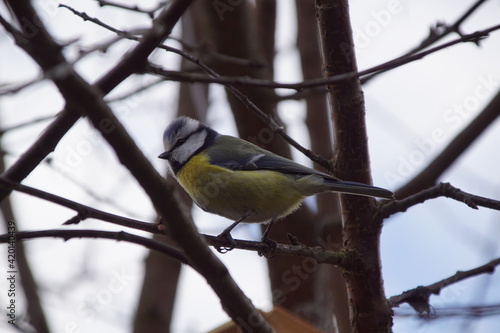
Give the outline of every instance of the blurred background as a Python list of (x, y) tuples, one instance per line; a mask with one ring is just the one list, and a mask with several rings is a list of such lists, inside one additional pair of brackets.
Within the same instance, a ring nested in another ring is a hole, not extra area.
[[(425, 58), (374, 77), (363, 84), (373, 180), (373, 184), (396, 191), (425, 169), (454, 138), (476, 118), (500, 90), (500, 32), (495, 31), (478, 45), (466, 42), (434, 53)], [(284, 0), (245, 2), (220, 1), (197, 1), (165, 43), (200, 58), (222, 75), (242, 75), (285, 82), (297, 82), (322, 75), (312, 2)], [(26, 256), (39, 290), (40, 300), (51, 332), (130, 332), (136, 325), (138, 302), (145, 294), (144, 282), (148, 262), (156, 260), (141, 246), (106, 240), (73, 239), (66, 242), (49, 238), (24, 242)], [(441, 198), (414, 207), (385, 221), (381, 241), (381, 256), (387, 297), (446, 278), (459, 270), (471, 269), (499, 257), (500, 212), (483, 208), (476, 211), (457, 201)], [(165, 175), (166, 164), (156, 157), (162, 152), (162, 133), (168, 123), (180, 113), (197, 117), (221, 133), (242, 137), (291, 157), (304, 164), (313, 165), (305, 156), (287, 147), (219, 84), (182, 84), (150, 75), (133, 75), (106, 96), (107, 101), (147, 157)], [(108, 212), (154, 223), (157, 217), (147, 197), (96, 130), (83, 118), (60, 141), (55, 151), (27, 177), (23, 183)], [(352, 0), (349, 5), (359, 70), (363, 70), (400, 56), (420, 45), (433, 28), (435, 33), (456, 22), (474, 3), (482, 3), (460, 26), (460, 32), (470, 33), (499, 24), (500, 1), (479, 1)], [(273, 293), (279, 289), (286, 295), (278, 303), (329, 331), (334, 331), (347, 319), (338, 285), (339, 273), (324, 267), (302, 278), (296, 291), (283, 274), (296, 264), (273, 257), (269, 263), (254, 252), (235, 250), (220, 257), (241, 288), (257, 307), (267, 311), (273, 307)], [(8, 168), (37, 138), (65, 105), (52, 82), (41, 79), (41, 70), (2, 29), (0, 36), (0, 129), (4, 168)], [(395, 309), (394, 332), (495, 332), (500, 324), (500, 275), (486, 274), (454, 284), (431, 298), (432, 314), (421, 319), (408, 304)], [(102, 48), (117, 35), (93, 22), (85, 21), (54, 1), (32, 1), (56, 41), (65, 45), (65, 57), (76, 62), (75, 68), (89, 83), (101, 78), (136, 42), (124, 39)], [(242, 87), (242, 91), (266, 112), (275, 113), (295, 140), (330, 159), (332, 146), (324, 91), (317, 89), (301, 91)], [(205, 332), (229, 320), (213, 292), (195, 271), (174, 263), (165, 264), (166, 277), (157, 272), (154, 288), (168, 285), (164, 293), (169, 296), (170, 316), (172, 332)], [(483, 132), (438, 178), (467, 192), (500, 200), (500, 122), (492, 121)], [(310, 199), (288, 225), (296, 236), (311, 229), (304, 242), (315, 247), (331, 233), (334, 243), (338, 242), (338, 217), (333, 194)], [(146, 11), (161, 8), (159, 1), (121, 2), (126, 6), (139, 6), (137, 11), (101, 5), (96, 0), (61, 2), (122, 31), (138, 34), (152, 24)], [(75, 212), (48, 202), (15, 192), (9, 197), (18, 230), (54, 229), (73, 216)], [(199, 69), (173, 53), (157, 50), (149, 60), (165, 69), (197, 73)], [(192, 207), (192, 214), (200, 233), (218, 234), (231, 222)], [(246, 224), (235, 229), (235, 238), (260, 240), (260, 227)], [(93, 219), (69, 227), (119, 231), (125, 229)], [(18, 324), (27, 320), (22, 292), (18, 297)], [(6, 279), (0, 279), (0, 304), (8, 303)], [(0, 267), (7, 271), (6, 246), (1, 245)], [(1, 332), (18, 332), (4, 318), (0, 322)], [(325, 323), (321, 312), (336, 311), (335, 319)], [(441, 39), (438, 44), (459, 38), (454, 32)], [(275, 232), (277, 241), (288, 222), (283, 221)], [(8, 18), (10, 13), (2, 3), (0, 13)], [(6, 233), (5, 223), (0, 224), (0, 233)], [(126, 230), (147, 237), (146, 232)], [(330, 276), (336, 284), (323, 282)], [(11, 88), (32, 83), (16, 91)], [(21, 331), (32, 332), (26, 325)]]

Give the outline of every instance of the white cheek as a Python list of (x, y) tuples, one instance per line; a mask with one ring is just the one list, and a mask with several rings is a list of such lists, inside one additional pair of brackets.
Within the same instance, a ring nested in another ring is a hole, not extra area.
[(177, 161), (182, 164), (186, 162), (198, 149), (202, 147), (205, 141), (207, 135), (206, 131), (202, 131), (192, 135), (188, 138), (186, 142), (172, 152), (172, 156), (173, 160)]

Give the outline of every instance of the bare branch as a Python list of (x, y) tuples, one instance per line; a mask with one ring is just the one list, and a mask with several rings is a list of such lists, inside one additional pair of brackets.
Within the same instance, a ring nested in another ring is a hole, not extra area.
[[(127, 168), (146, 192), (156, 209), (166, 220), (170, 232), (185, 252), (191, 265), (204, 277), (220, 299), (224, 309), (238, 325), (250, 325), (256, 332), (271, 333), (272, 329), (241, 290), (232, 278), (227, 269), (209, 248), (197, 232), (196, 228), (177, 204), (178, 200), (169, 189), (164, 178), (160, 176), (104, 101), (98, 88), (89, 84), (72, 69), (54, 81), (69, 107), (81, 114), (86, 116), (112, 147), (121, 163)], [(172, 17), (177, 20), (190, 4), (192, 0), (178, 0), (173, 2), (154, 24), (151, 30), (155, 45), (140, 45), (140, 51), (134, 53), (140, 62), (131, 64), (131, 69), (124, 74), (115, 76), (113, 70), (107, 75), (112, 75), (112, 81), (105, 83), (114, 86), (124, 78), (144, 67), (145, 63), (143, 53), (150, 54), (151, 48), (161, 43), (173, 26), (165, 27), (160, 23), (164, 20), (171, 22)], [(31, 55), (44, 71), (50, 70), (53, 66), (47, 66), (44, 55), (55, 43), (46, 32), (36, 34), (31, 40), (32, 50)], [(38, 22), (39, 30), (45, 30), (29, 1), (20, 2), (13, 0), (9, 0), (9, 4), (18, 19), (32, 18)], [(63, 65), (67, 63), (60, 50), (54, 49), (53, 58), (57, 59), (57, 63)], [(103, 89), (108, 92), (106, 84)]]
[(137, 5), (133, 6), (129, 6), (109, 1), (101, 0), (96, 0), (101, 7), (108, 6), (114, 7), (127, 10), (130, 11), (148, 15), (151, 19), (153, 19), (156, 12), (165, 6), (165, 5), (169, 2), (164, 0), (159, 2), (156, 8), (150, 9), (152, 10), (147, 10), (139, 8)]
[(471, 208), (476, 209), (480, 206), (496, 210), (500, 210), (500, 201), (495, 200), (471, 194), (454, 187), (448, 183), (441, 183), (432, 187), (400, 200), (392, 201), (382, 205), (380, 209), (380, 214), (385, 218), (396, 213), (405, 211), (411, 207), (424, 202), (428, 200), (440, 197), (447, 197), (464, 203)]
[[(311, 247), (301, 244), (282, 244), (278, 243), (273, 251), (273, 255), (281, 255), (302, 257), (315, 259), (317, 263), (322, 263), (329, 264), (341, 267), (345, 269), (356, 271), (365, 265), (362, 259), (357, 256), (354, 252), (342, 251), (335, 252), (317, 247)], [(255, 251), (261, 253), (265, 253), (269, 251), (269, 244), (263, 242), (234, 239), (234, 248), (251, 251)], [(224, 247), (228, 245), (227, 240), (219, 238), (215, 236), (207, 235), (203, 235), (209, 244), (215, 247)]]
[[(261, 87), (272, 88), (294, 89), (299, 91), (306, 89), (337, 83), (375, 73), (382, 72), (422, 59), (428, 55), (463, 42), (471, 42), (478, 43), (478, 41), (486, 37), (492, 32), (500, 29), (500, 24), (492, 27), (469, 34), (464, 34), (459, 38), (441, 45), (419, 53), (403, 56), (362, 71), (356, 72), (350, 72), (323, 78), (310, 79), (295, 83), (282, 83), (268, 80), (249, 78), (237, 78), (217, 76), (205, 76), (200, 74), (169, 71), (162, 71), (154, 67), (152, 74), (164, 76), (165, 79), (186, 82), (202, 82), (219, 83), (224, 85), (231, 84), (238, 84)], [(134, 35), (133, 33), (117, 29), (107, 24), (96, 18), (91, 17), (84, 12), (80, 12), (67, 5), (61, 4), (60, 6), (71, 11), (76, 15), (87, 21), (92, 22), (106, 29), (115, 33), (120, 37), (136, 41), (140, 41), (141, 37)], [(177, 49), (164, 45), (158, 45), (157, 48), (166, 50), (183, 56), (187, 53), (180, 53)], [(199, 60), (191, 56), (190, 60), (199, 65)]]
[[(435, 316), (432, 316), (431, 319), (444, 319), (457, 316), (462, 318), (467, 317), (480, 318), (490, 316), (498, 316), (500, 313), (500, 304), (496, 304), (492, 305), (482, 305), (460, 306), (450, 306), (438, 308), (434, 307), (433, 306), (432, 311)], [(422, 315), (416, 314), (414, 312), (410, 313), (407, 312), (395, 311), (395, 316), (402, 317), (414, 317), (418, 316), (422, 319)], [(430, 318), (429, 316), (425, 316), (424, 319)]]
[[(73, 210), (77, 212), (76, 216), (64, 223), (65, 225), (76, 224), (88, 218), (92, 218), (135, 229), (149, 232), (159, 234), (163, 232), (162, 227), (155, 223), (145, 222), (116, 215), (99, 210), (56, 195), (24, 185), (16, 183), (4, 178), (0, 177), (0, 186), (15, 190), (62, 206)], [(285, 255), (314, 258), (318, 263), (326, 263), (339, 266), (348, 269), (354, 269), (362, 265), (362, 261), (358, 259), (353, 255), (346, 252), (334, 252), (319, 248), (314, 248), (303, 245), (297, 245), (277, 244), (274, 255)], [(269, 250), (269, 244), (262, 242), (248, 241), (234, 239), (235, 243), (234, 248), (252, 251), (265, 252)], [(218, 247), (222, 247), (227, 246), (225, 240), (209, 235), (203, 235), (211, 246)]]
[[(152, 51), (169, 35), (181, 15), (174, 5), (162, 11), (155, 21), (155, 26), (148, 31), (134, 49), (123, 57), (119, 63), (94, 85), (104, 94), (108, 93), (126, 78), (135, 72), (138, 66), (145, 61)], [(69, 109), (62, 111), (37, 140), (13, 165), (2, 174), (3, 177), (19, 182), (23, 179), (50, 153), (65, 134), (76, 122), (80, 117), (79, 113)], [(21, 32), (16, 30), (0, 16), (0, 21), (16, 40), (19, 46), (29, 54), (35, 57), (40, 56), (32, 52), (31, 43), (22, 43), (26, 41)], [(41, 46), (41, 54), (48, 57), (49, 63), (42, 59), (43, 63), (54, 68), (62, 60), (53, 56), (60, 48), (54, 44), (48, 52), (42, 52), (45, 46)], [(54, 43), (42, 25), (39, 29), (47, 43)], [(11, 191), (0, 191), (0, 201), (8, 195)], [(35, 16), (33, 9), (23, 17), (30, 18)]]
[(185, 40), (170, 36), (168, 40), (173, 40), (177, 42), (182, 45), (183, 49), (189, 52), (199, 54), (203, 54), (204, 56), (208, 56), (219, 61), (236, 65), (243, 66), (251, 68), (261, 68), (265, 65), (263, 63), (255, 59), (242, 58), (234, 56), (221, 53), (213, 49), (212, 45), (207, 44), (195, 45), (191, 43), (186, 42)]
[(6, 128), (0, 130), (0, 136), (3, 136), (5, 133), (26, 127), (30, 126), (53, 119), (54, 119), (55, 115), (48, 115), (50, 116), (45, 116), (34, 119), (27, 122), (22, 123)]
[(156, 81), (146, 84), (135, 89), (114, 97), (105, 99), (106, 103), (113, 103), (125, 100), (137, 94), (141, 93), (162, 83), (166, 81), (167, 80), (161, 79), (156, 80)]
[[(332, 170), (332, 167), (327, 160), (302, 146), (285, 133), (283, 128), (278, 125), (271, 117), (263, 112), (244, 95), (232, 85), (239, 84), (272, 88), (284, 88), (300, 90), (340, 82), (372, 73), (392, 69), (417, 60), (421, 59), (427, 55), (457, 44), (463, 42), (477, 41), (486, 36), (492, 31), (500, 29), (499, 25), (487, 29), (463, 36), (458, 39), (420, 53), (405, 57), (398, 58), (393, 60), (357, 73), (353, 72), (345, 73), (324, 78), (306, 80), (302, 82), (285, 84), (262, 79), (221, 77), (198, 59), (190, 55), (183, 51), (164, 45), (158, 47), (168, 51), (176, 53), (199, 66), (210, 75), (206, 76), (195, 73), (189, 73), (170, 71), (166, 71), (155, 66), (148, 66), (147, 70), (156, 75), (161, 75), (166, 79), (184, 82), (210, 82), (223, 84), (251, 110), (257, 114), (276, 134), (280, 135), (290, 144), (310, 159), (328, 170)], [(120, 35), (133, 40), (138, 40), (138, 37), (128, 35), (127, 33), (114, 28), (110, 27), (109, 31), (113, 31)], [(78, 15), (86, 19), (93, 20), (84, 13), (79, 13), (73, 10)], [(106, 24), (102, 24), (96, 19), (95, 23), (107, 28)]]
[[(65, 230), (56, 229), (52, 230), (30, 231), (22, 231), (14, 233), (16, 241), (19, 240), (39, 238), (50, 237), (61, 238), (66, 241), (72, 238), (92, 238), (111, 239), (119, 241), (123, 241), (140, 245), (159, 252), (174, 258), (185, 264), (189, 264), (189, 263), (184, 253), (180, 250), (172, 246), (156, 241), (152, 239), (128, 233), (121, 231), (117, 232), (96, 230)], [(10, 234), (0, 235), (0, 243), (6, 243), (10, 242)]]
[(500, 116), (500, 91), (495, 96), (481, 112), (456, 136), (430, 164), (411, 180), (396, 191), (395, 196), (398, 198), (404, 198), (426, 188), (433, 186), (437, 180), (463, 152), (467, 150), (470, 145)]
[[(195, 51), (199, 53), (203, 52), (212, 57), (225, 62), (244, 66), (260, 68), (260, 67), (264, 66), (256, 60), (240, 58), (215, 52), (208, 45), (196, 46), (174, 37), (169, 37), (170, 40), (174, 40), (181, 44), (185, 49), (192, 52)], [(119, 38), (123, 38), (136, 41), (140, 41), (141, 40), (140, 36), (145, 29), (139, 29), (132, 31), (127, 31), (118, 29), (109, 25), (97, 18), (91, 17), (87, 13), (79, 11), (67, 5), (60, 5), (60, 7), (70, 10), (72, 13), (86, 21), (91, 22), (103, 28), (116, 34)], [(175, 51), (170, 49), (170, 47), (166, 45), (158, 45), (157, 49), (164, 49), (175, 53)]]
[[(288, 135), (281, 126), (276, 123), (272, 117), (266, 114), (251, 101), (242, 93), (231, 84), (221, 81), (221, 76), (219, 75), (199, 59), (183, 51), (164, 45), (162, 45), (157, 47), (178, 54), (200, 67), (209, 74), (207, 80), (219, 80), (226, 88), (246, 105), (249, 109), (257, 114), (273, 131), (275, 133), (281, 136), (290, 144), (313, 161), (326, 168), (327, 169), (331, 169), (328, 161), (320, 156), (302, 146)], [(61, 5), (86, 20), (91, 21), (113, 32), (132, 40), (139, 40), (138, 37), (132, 36), (125, 32), (114, 28), (100, 21), (100, 20), (89, 17), (86, 13), (79, 12), (66, 5)], [(146, 70), (153, 73), (162, 71), (157, 66), (149, 65)], [(196, 80), (186, 79), (187, 82), (193, 82)], [(179, 73), (179, 75), (183, 75), (183, 73)], [(269, 81), (261, 80), (267, 82)]]
[(61, 168), (55, 163), (53, 163), (53, 158), (47, 157), (43, 162), (45, 163), (61, 176), (63, 177), (76, 186), (91, 198), (98, 202), (104, 203), (114, 208), (124, 214), (132, 218), (137, 219), (141, 219), (138, 214), (134, 212), (130, 209), (130, 205), (124, 206), (125, 204), (117, 202), (114, 196), (104, 196), (98, 193), (92, 188), (89, 186), (88, 182), (76, 180), (72, 175)]
[(493, 260), (486, 264), (467, 271), (459, 271), (455, 274), (447, 278), (427, 286), (420, 286), (414, 289), (406, 291), (402, 294), (390, 297), (388, 301), (391, 307), (397, 307), (403, 303), (407, 303), (413, 307), (419, 314), (428, 313), (430, 312), (429, 296), (432, 294), (438, 295), (443, 288), (471, 277), (487, 273), (490, 274), (495, 271), (496, 266), (500, 265), (500, 258)]
[[(291, 145), (310, 159), (330, 171), (331, 167), (329, 161), (324, 158), (305, 148), (293, 139), (284, 131), (283, 127), (279, 126), (272, 117), (264, 112), (250, 100), (239, 90), (231, 84), (221, 82), (228, 90), (242, 102), (262, 120), (270, 127), (273, 132), (281, 136)], [(176, 50), (176, 53), (199, 66), (213, 78), (218, 79), (222, 78), (217, 73), (197, 58), (180, 50)]]
[(145, 231), (153, 233), (161, 233), (161, 231), (158, 224), (140, 221), (105, 212), (73, 201), (50, 193), (11, 181), (4, 177), (0, 177), (0, 185), (4, 191), (6, 189), (12, 189), (62, 206), (73, 210), (77, 212), (77, 216), (64, 224), (76, 224), (88, 218), (93, 218), (109, 222), (114, 224)]
[[(72, 12), (74, 14), (80, 17), (85, 21), (90, 21), (108, 30), (117, 34), (118, 36), (123, 37), (131, 38), (132, 34), (128, 33), (129, 32), (124, 32), (109, 25), (105, 23), (97, 18), (89, 16), (87, 13), (78, 11), (73, 8), (72, 7), (65, 4), (59, 4), (60, 9), (61, 8), (65, 8)], [(136, 36), (134, 40), (138, 40), (140, 39)]]
[(46, 78), (44, 77), (38, 77), (33, 79), (32, 79), (23, 83), (18, 83), (4, 84), (0, 85), (0, 96), (7, 95), (12, 95), (17, 93), (21, 91), (26, 88), (41, 82)]
[[(394, 59), (376, 66), (357, 72), (352, 72), (344, 73), (323, 78), (310, 79), (295, 83), (284, 83), (260, 79), (235, 77), (209, 76), (208, 77), (200, 74), (171, 71), (163, 71), (153, 67), (151, 73), (172, 80), (186, 82), (204, 82), (219, 83), (224, 85), (231, 84), (237, 84), (269, 88), (274, 88), (293, 89), (299, 91), (310, 88), (343, 82), (355, 78), (362, 77), (369, 74), (390, 70), (418, 60), (422, 59), (426, 56), (463, 42), (476, 42), (481, 39), (486, 37), (492, 32), (500, 29), (500, 24), (493, 27), (462, 36), (454, 40), (441, 45), (419, 53)], [(173, 52), (175, 50), (168, 49)], [(161, 47), (166, 49), (167, 47)]]
[[(442, 23), (438, 23), (433, 27), (430, 28), (429, 34), (426, 39), (421, 42), (418, 46), (401, 56), (402, 57), (406, 57), (414, 54), (425, 49), (426, 48), (442, 39), (451, 33), (456, 32), (459, 36), (463, 36), (461, 31), (461, 27), (462, 23), (476, 11), (486, 0), (478, 0), (458, 19), (451, 25), (447, 25)], [(386, 71), (379, 71), (363, 78), (360, 80), (363, 85), (376, 76)], [(475, 41), (476, 44), (479, 45), (479, 41)]]

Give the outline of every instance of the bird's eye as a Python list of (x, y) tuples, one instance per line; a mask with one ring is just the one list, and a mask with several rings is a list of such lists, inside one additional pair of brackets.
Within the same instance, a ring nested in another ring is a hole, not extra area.
[(186, 139), (184, 138), (182, 138), (178, 140), (177, 141), (176, 145), (181, 145), (185, 143), (186, 141)]

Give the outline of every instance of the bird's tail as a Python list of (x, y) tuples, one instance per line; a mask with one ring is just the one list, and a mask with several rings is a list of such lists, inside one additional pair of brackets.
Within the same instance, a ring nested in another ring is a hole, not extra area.
[(360, 183), (356, 182), (335, 180), (331, 179), (325, 179), (324, 182), (328, 187), (330, 191), (342, 193), (373, 197), (390, 199), (394, 199), (394, 193), (386, 189), (381, 188)]

